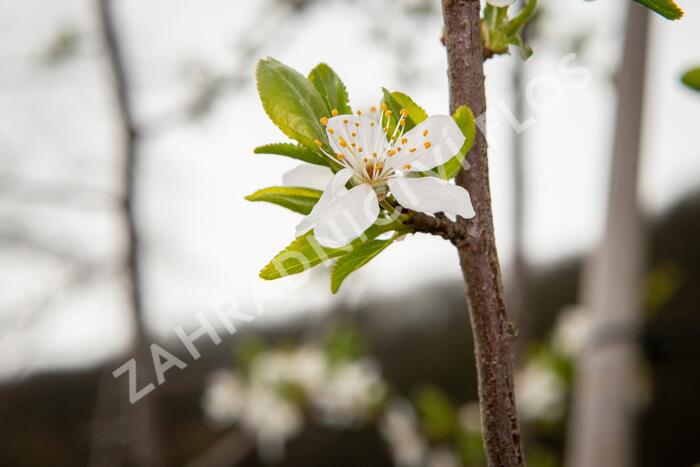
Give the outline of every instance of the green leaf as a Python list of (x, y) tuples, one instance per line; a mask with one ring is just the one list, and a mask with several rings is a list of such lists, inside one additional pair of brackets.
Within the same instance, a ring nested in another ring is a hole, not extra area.
[(426, 112), (409, 97), (405, 94), (398, 92), (390, 92), (386, 89), (382, 88), (384, 98), (384, 102), (392, 113), (389, 124), (388, 135), (393, 134), (401, 110), (405, 108), (409, 112), (406, 118), (405, 131), (406, 132), (413, 128), (419, 123), (427, 118)]
[(681, 18), (684, 14), (683, 10), (672, 0), (634, 0), (664, 17), (670, 20), (676, 20)]
[(264, 109), (269, 117), (286, 135), (312, 150), (316, 149), (314, 141), (319, 140), (323, 142), (327, 140), (324, 129), (319, 119), (327, 114), (326, 105), (314, 85), (303, 75), (272, 58), (267, 58), (258, 62), (256, 73), (257, 87)]
[(335, 109), (341, 114), (352, 114), (352, 110), (349, 104), (349, 99), (347, 91), (343, 83), (337, 74), (325, 63), (321, 63), (311, 71), (308, 78), (321, 95), (327, 107), (327, 115), (330, 115), (332, 110)]
[(301, 214), (308, 215), (323, 193), (318, 190), (301, 187), (284, 187), (276, 186), (259, 190), (252, 194), (244, 198), (252, 202), (263, 201), (279, 205)]
[(364, 243), (354, 250), (338, 259), (331, 273), (331, 289), (332, 293), (336, 293), (347, 276), (353, 272), (366, 264), (390, 245), (394, 240), (393, 238), (388, 240), (374, 240)]
[(331, 161), (326, 157), (304, 146), (290, 143), (275, 143), (261, 146), (254, 149), (254, 153), (259, 154), (269, 154), (286, 156), (316, 165), (329, 166)]
[(471, 110), (467, 106), (463, 105), (456, 110), (452, 117), (462, 131), (466, 139), (458, 153), (452, 158), (444, 164), (426, 172), (421, 172), (421, 176), (436, 176), (448, 180), (454, 178), (462, 168), (465, 159), (468, 152), (471, 148), (474, 142), (476, 134), (476, 126), (475, 119)]
[(700, 67), (696, 67), (698, 68), (691, 69), (684, 73), (681, 79), (682, 83), (692, 89), (696, 91), (700, 91)]
[(450, 438), (458, 429), (457, 411), (444, 391), (438, 387), (433, 385), (427, 385), (421, 387), (417, 390), (414, 398), (416, 407), (420, 418), (422, 427), (424, 428), (430, 440), (444, 440)]
[(303, 272), (317, 265), (346, 254), (366, 242), (372, 240), (382, 233), (395, 230), (407, 230), (399, 220), (383, 225), (376, 224), (367, 229), (362, 236), (343, 248), (327, 248), (320, 245), (311, 231), (297, 238), (281, 252), (272, 259), (260, 272), (259, 276), (266, 280), (272, 280)]

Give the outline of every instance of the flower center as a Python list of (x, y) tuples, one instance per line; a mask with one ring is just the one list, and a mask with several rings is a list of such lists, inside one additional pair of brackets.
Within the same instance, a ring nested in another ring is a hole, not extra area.
[[(383, 185), (398, 169), (406, 170), (410, 169), (410, 164), (401, 165), (398, 161), (401, 151), (413, 152), (417, 149), (406, 147), (407, 139), (403, 137), (408, 113), (407, 109), (401, 109), (398, 120), (383, 102), (379, 108), (372, 106), (366, 116), (362, 111), (357, 111), (357, 115), (339, 115), (337, 110), (333, 109), (331, 119), (323, 116), (319, 121), (325, 126), (333, 154), (325, 149), (322, 142), (316, 139), (315, 144), (323, 154), (344, 167), (351, 169), (358, 179), (373, 186)], [(391, 135), (388, 134), (393, 122), (394, 125)]]

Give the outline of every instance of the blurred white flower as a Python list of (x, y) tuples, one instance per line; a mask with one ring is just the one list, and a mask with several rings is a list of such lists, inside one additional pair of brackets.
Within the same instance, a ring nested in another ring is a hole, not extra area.
[(370, 409), (384, 397), (386, 388), (377, 364), (369, 359), (363, 359), (345, 364), (331, 370), (325, 385), (315, 394), (314, 399), (315, 406), (319, 409), (326, 424), (348, 425), (366, 420), (370, 413)]
[(301, 412), (297, 407), (273, 391), (261, 386), (253, 386), (248, 392), (248, 396), (241, 420), (244, 427), (256, 436), (259, 449), (266, 459), (277, 460), (283, 455), (285, 443), (303, 428), (303, 420)]
[(460, 407), (458, 414), (460, 424), (463, 430), (469, 432), (481, 432), (481, 421), (480, 408), (478, 402), (470, 402)]
[(461, 463), (455, 453), (448, 449), (444, 447), (438, 447), (430, 452), (428, 458), (427, 467), (460, 467)]
[(582, 353), (589, 341), (592, 330), (592, 320), (590, 314), (587, 309), (582, 306), (570, 306), (562, 310), (559, 314), (552, 339), (552, 345), (554, 350), (570, 357), (576, 357)]
[(423, 467), (428, 448), (426, 442), (421, 436), (418, 430), (417, 422), (415, 413), (411, 405), (406, 400), (400, 400), (391, 404), (382, 417), (380, 424), (380, 432), (390, 446), (394, 463), (400, 467)]
[(516, 376), (516, 394), (518, 409), (524, 419), (541, 420), (552, 422), (559, 420), (563, 414), (565, 399), (565, 383), (555, 371), (539, 361), (532, 361)]
[(219, 370), (208, 377), (203, 402), (203, 407), (206, 417), (217, 423), (226, 425), (234, 422), (240, 418), (246, 403), (246, 389), (240, 378), (230, 371), (226, 370)]
[(321, 388), (326, 378), (327, 366), (325, 357), (320, 350), (309, 347), (304, 347), (288, 352), (276, 351), (266, 353), (258, 357), (254, 362), (251, 368), (251, 378), (254, 383), (275, 386), (287, 383), (296, 385), (309, 394), (316, 392)]

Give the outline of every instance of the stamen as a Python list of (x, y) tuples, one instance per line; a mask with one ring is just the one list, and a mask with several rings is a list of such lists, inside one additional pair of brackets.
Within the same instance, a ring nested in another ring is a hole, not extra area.
[(376, 158), (378, 156), (377, 152), (373, 152), (372, 155), (372, 157)]
[(330, 134), (334, 134), (334, 129), (332, 128), (328, 128), (327, 131)]
[(328, 122), (328, 118), (327, 117), (324, 117), (320, 118), (320, 123), (324, 126), (326, 126)]
[(392, 111), (388, 110), (387, 109), (384, 113), (384, 116), (388, 118), (392, 115)]
[(406, 137), (404, 137), (401, 139), (401, 143), (403, 144), (407, 144), (408, 140)]
[(360, 125), (359, 122), (355, 122), (355, 125), (358, 129)]
[(431, 147), (431, 145), (432, 145), (430, 141), (425, 141), (424, 143), (424, 147), (427, 149)]
[(331, 112), (332, 116), (334, 116), (334, 117), (339, 115), (339, 111), (336, 109), (332, 109)]
[(382, 110), (382, 111), (386, 112), (388, 109), (387, 105), (384, 103), (383, 102), (380, 106), (380, 107)]
[(415, 147), (411, 147), (409, 150), (410, 153), (412, 153), (416, 152), (417, 149)]
[(405, 127), (406, 121), (404, 118), (401, 118), (398, 123), (399, 123), (399, 125), (403, 127), (404, 125)]
[(347, 143), (346, 140), (341, 137), (340, 139), (339, 137), (339, 145), (342, 147), (347, 147)]
[(338, 153), (336, 156), (338, 160), (341, 160), (345, 159), (345, 155), (341, 153)]
[(400, 111), (400, 113), (403, 117), (407, 117), (408, 115), (408, 111), (404, 108), (403, 107)]
[(347, 119), (343, 119), (343, 124), (347, 125), (349, 122), (349, 120)]
[(352, 137), (356, 137), (357, 135), (357, 133), (356, 132), (352, 132), (351, 135)]
[(405, 170), (409, 170), (411, 168), (411, 164), (405, 164), (404, 166), (403, 164), (403, 169)]
[(351, 143), (351, 145), (354, 149), (356, 147), (356, 143), (352, 142), (354, 143)]
[(357, 110), (357, 112), (356, 112), (358, 116), (361, 116), (362, 114), (361, 110)]
[(396, 151), (392, 149), (390, 149), (387, 151), (387, 155), (390, 157), (394, 156), (396, 153)]
[(427, 136), (429, 132), (429, 130), (427, 129), (422, 132), (424, 133), (422, 133), (424, 137), (428, 137)]
[(320, 148), (322, 145), (321, 141), (317, 139), (315, 140), (314, 141), (315, 145)]
[(373, 113), (377, 111), (377, 108), (374, 106), (373, 105), (370, 109), (370, 112)]
[(363, 148), (361, 147), (359, 147), (358, 150), (359, 153), (362, 153), (363, 152)]

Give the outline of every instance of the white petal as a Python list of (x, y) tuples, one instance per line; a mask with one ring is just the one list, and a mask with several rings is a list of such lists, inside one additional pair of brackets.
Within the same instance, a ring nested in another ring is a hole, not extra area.
[(334, 201), (347, 192), (345, 185), (353, 175), (353, 171), (349, 169), (343, 169), (338, 171), (326, 187), (320, 199), (314, 206), (310, 214), (301, 221), (296, 227), (296, 236), (302, 235), (312, 229), (317, 221), (322, 210)]
[(388, 185), (393, 195), (403, 207), (417, 211), (430, 214), (443, 211), (446, 215), (459, 215), (465, 218), (470, 218), (475, 215), (468, 192), (464, 188), (452, 184), (444, 180), (434, 177), (421, 177), (417, 178), (395, 177), (388, 180)]
[[(446, 162), (459, 152), (466, 138), (456, 123), (451, 117), (444, 115), (436, 115), (430, 117), (419, 124), (403, 136), (399, 142), (402, 149), (398, 158), (393, 167), (399, 168), (406, 164), (411, 164), (411, 171), (422, 171), (431, 169)], [(409, 152), (414, 148), (415, 152)]]
[(491, 4), (491, 5), (499, 7), (503, 7), (508, 6), (514, 3), (515, 0), (487, 0), (487, 3)]
[(367, 184), (362, 184), (351, 189), (345, 194), (334, 201), (320, 212), (320, 216), (314, 227), (314, 235), (321, 245), (333, 248), (344, 246), (362, 235), (364, 231), (374, 223), (379, 214), (379, 206), (377, 197), (372, 187)]
[(298, 187), (305, 187), (322, 190), (326, 187), (333, 177), (332, 171), (326, 167), (309, 164), (302, 164), (287, 172), (282, 177), (283, 186)]

